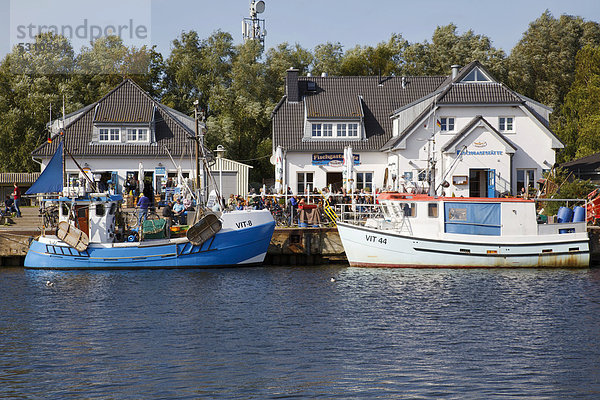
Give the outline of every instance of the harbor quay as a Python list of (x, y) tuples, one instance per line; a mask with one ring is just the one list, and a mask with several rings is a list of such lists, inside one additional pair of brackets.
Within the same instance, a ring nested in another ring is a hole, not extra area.
[[(303, 266), (346, 263), (347, 259), (336, 227), (276, 227), (270, 243), (264, 265), (279, 266), (290, 266), (299, 265)], [(41, 223), (37, 207), (23, 207), (23, 217), (18, 219), (18, 223), (10, 226), (0, 226), (0, 267), (15, 267), (22, 266), (31, 239), (39, 235)], [(591, 267), (600, 264), (600, 226), (588, 226), (588, 232), (590, 237)]]

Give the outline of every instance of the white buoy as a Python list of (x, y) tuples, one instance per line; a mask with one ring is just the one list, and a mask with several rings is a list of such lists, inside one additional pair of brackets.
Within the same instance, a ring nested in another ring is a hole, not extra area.
[(45, 283), (47, 284), (45, 285), (50, 287), (54, 285), (54, 283), (50, 281), (48, 281)]
[(337, 280), (333, 277), (331, 277), (330, 280), (331, 282), (335, 282)]

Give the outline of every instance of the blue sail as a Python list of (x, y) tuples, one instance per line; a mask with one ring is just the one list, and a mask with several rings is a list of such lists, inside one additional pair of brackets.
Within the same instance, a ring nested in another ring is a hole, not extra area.
[(62, 160), (63, 144), (61, 141), (54, 155), (39, 177), (27, 191), (25, 194), (52, 193), (61, 193), (63, 190), (63, 173)]

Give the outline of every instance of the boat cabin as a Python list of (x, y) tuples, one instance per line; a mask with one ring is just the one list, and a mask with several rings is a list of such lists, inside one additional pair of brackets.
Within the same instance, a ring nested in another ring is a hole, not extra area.
[(50, 203), (55, 203), (58, 207), (58, 222), (64, 221), (74, 226), (86, 234), (89, 238), (89, 243), (110, 243), (114, 241), (115, 235), (116, 215), (120, 201), (122, 201), (122, 196), (118, 195), (108, 195), (104, 193), (91, 193), (86, 198), (76, 198), (62, 197), (55, 199), (44, 199), (43, 202)]
[(378, 229), (394, 229), (409, 235), (426, 236), (446, 234), (480, 235), (491, 236), (511, 236), (557, 234), (579, 232), (585, 232), (586, 228), (585, 217), (575, 222), (553, 223), (542, 222), (537, 213), (535, 201), (518, 198), (471, 198), (439, 197), (417, 194), (391, 193), (383, 193), (378, 199), (383, 217), (379, 219), (368, 219), (367, 226), (376, 224)]

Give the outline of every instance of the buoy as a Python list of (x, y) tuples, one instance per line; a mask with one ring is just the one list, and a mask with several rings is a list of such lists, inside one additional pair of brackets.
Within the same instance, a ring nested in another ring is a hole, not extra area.
[(50, 286), (49, 287), (54, 285), (54, 283), (49, 281), (47, 281), (46, 284), (46, 286)]
[(337, 280), (333, 277), (331, 277), (330, 280), (331, 282), (335, 282)]

